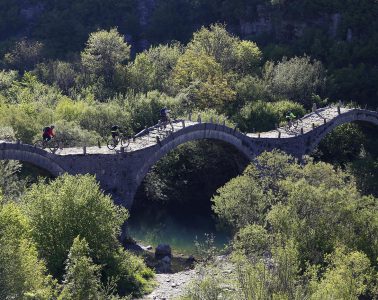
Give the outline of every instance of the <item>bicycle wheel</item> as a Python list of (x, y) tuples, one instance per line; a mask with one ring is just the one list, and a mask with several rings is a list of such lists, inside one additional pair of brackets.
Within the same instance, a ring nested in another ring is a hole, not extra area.
[(130, 139), (127, 137), (122, 137), (121, 140), (121, 146), (122, 146), (126, 148), (128, 147), (130, 143)]
[(45, 142), (41, 140), (39, 140), (34, 143), (34, 147), (40, 148), (43, 149), (45, 148)]
[(50, 140), (48, 143), (48, 147), (52, 153), (55, 153), (59, 148), (59, 142), (55, 140)]
[(107, 141), (107, 146), (109, 150), (113, 150), (117, 147), (118, 143), (118, 142), (113, 139), (111, 139)]

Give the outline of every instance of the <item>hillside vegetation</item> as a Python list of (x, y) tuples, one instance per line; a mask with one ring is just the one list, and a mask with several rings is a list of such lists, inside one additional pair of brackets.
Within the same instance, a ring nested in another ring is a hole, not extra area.
[[(69, 146), (96, 145), (109, 137), (111, 125), (118, 124), (130, 135), (158, 122), (160, 108), (167, 107), (180, 116), (201, 114), (203, 118), (219, 118), (245, 132), (270, 130), (284, 121), (289, 110), (299, 117), (309, 111), (315, 102), (320, 107), (339, 100), (376, 109), (378, 102), (378, 70), (376, 54), (378, 50), (378, 2), (374, 0), (348, 1), (327, 0), (297, 1), (274, 0), (232, 1), (210, 0), (143, 0), (94, 1), (0, 0), (0, 137), (31, 143), (41, 138), (42, 128), (54, 124), (58, 135), (70, 141)], [(233, 150), (222, 145), (205, 141), (189, 143), (173, 151), (155, 165), (147, 176), (141, 189), (149, 200), (162, 206), (177, 201), (176, 207), (205, 207), (215, 189), (222, 185), (212, 198), (213, 210), (220, 223), (232, 231), (234, 238), (229, 248), (236, 271), (227, 278), (219, 278), (208, 268), (187, 292), (186, 299), (339, 299), (377, 298), (378, 212), (377, 203), (378, 153), (376, 129), (362, 124), (346, 124), (335, 129), (303, 164), (280, 152), (264, 153), (239, 176), (223, 184), (239, 172), (244, 163)], [(65, 176), (50, 182), (40, 180), (31, 186), (18, 162), (0, 162), (0, 299), (127, 299), (149, 292), (153, 285), (153, 273), (140, 258), (125, 250), (118, 240), (122, 224), (129, 218), (126, 209), (115, 206), (109, 196), (103, 194), (93, 176)]]

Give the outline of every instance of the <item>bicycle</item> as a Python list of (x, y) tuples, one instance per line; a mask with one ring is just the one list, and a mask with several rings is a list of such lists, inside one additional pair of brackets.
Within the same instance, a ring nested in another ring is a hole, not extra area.
[(107, 142), (107, 146), (109, 150), (114, 150), (118, 145), (119, 144), (124, 147), (128, 147), (130, 143), (130, 137), (129, 137), (124, 133), (121, 132), (121, 133), (113, 138), (109, 139)]
[(62, 141), (57, 140), (56, 138), (53, 138), (49, 140), (44, 140), (44, 139), (36, 141), (34, 144), (34, 146), (39, 148), (44, 149), (48, 148), (51, 152), (51, 153), (55, 153), (58, 149), (63, 149), (62, 145)]
[(157, 128), (159, 132), (162, 131), (167, 131), (165, 130), (167, 126), (168, 125), (172, 126), (171, 127), (171, 130), (167, 130), (173, 132), (174, 130), (173, 124), (171, 124), (177, 120), (177, 119), (176, 115), (174, 113), (170, 112), (169, 111), (169, 115), (166, 117), (161, 116), (161, 119), (158, 121)]
[(302, 125), (303, 123), (301, 119), (290, 119), (292, 120), (288, 120), (288, 121), (284, 128), (286, 132), (287, 131), (294, 130), (298, 128), (298, 126)]

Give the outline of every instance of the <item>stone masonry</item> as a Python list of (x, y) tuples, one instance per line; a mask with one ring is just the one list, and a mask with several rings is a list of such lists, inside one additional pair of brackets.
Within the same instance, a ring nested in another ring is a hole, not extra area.
[(156, 126), (146, 129), (126, 148), (118, 148), (111, 152), (106, 147), (70, 148), (59, 150), (54, 154), (30, 145), (19, 143), (0, 141), (0, 159), (25, 161), (46, 170), (55, 176), (65, 173), (74, 174), (94, 174), (104, 191), (113, 195), (115, 202), (129, 208), (132, 206), (134, 196), (139, 186), (151, 167), (161, 158), (179, 145), (190, 141), (204, 139), (219, 140), (230, 144), (250, 161), (264, 151), (270, 151), (274, 149), (280, 149), (298, 158), (313, 151), (325, 135), (341, 124), (357, 121), (364, 121), (378, 125), (378, 112), (361, 109), (351, 109), (333, 106), (319, 109), (303, 117), (297, 128), (278, 128), (269, 132), (244, 134), (234, 128), (230, 128), (218, 122), (201, 122), (200, 117), (197, 122), (180, 120), (174, 122), (174, 131), (160, 130)]

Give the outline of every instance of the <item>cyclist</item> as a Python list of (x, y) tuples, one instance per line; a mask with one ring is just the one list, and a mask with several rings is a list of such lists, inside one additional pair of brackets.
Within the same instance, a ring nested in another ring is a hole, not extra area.
[(55, 126), (53, 125), (49, 126), (51, 127), (46, 127), (43, 129), (43, 133), (42, 137), (44, 142), (48, 142), (49, 141), (53, 138), (55, 137), (55, 132), (54, 130)]
[(120, 135), (121, 128), (117, 125), (113, 125), (111, 128), (111, 133), (113, 140), (115, 144), (118, 143), (118, 138)]
[(291, 111), (289, 111), (286, 116), (286, 119), (289, 124), (293, 124), (291, 123), (296, 119), (296, 115)]
[(168, 122), (171, 126), (173, 132), (174, 128), (171, 122), (171, 120), (169, 116), (170, 110), (169, 110), (165, 107), (160, 110), (160, 124), (163, 124), (164, 129), (165, 129)]

